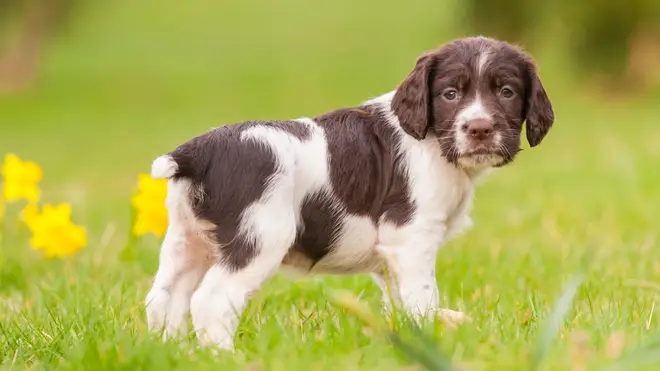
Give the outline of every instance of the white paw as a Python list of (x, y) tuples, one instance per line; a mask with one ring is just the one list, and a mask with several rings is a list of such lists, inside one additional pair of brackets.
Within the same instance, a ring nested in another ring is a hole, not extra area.
[(234, 343), (232, 338), (223, 336), (224, 337), (216, 338), (215, 340), (208, 336), (204, 330), (200, 330), (202, 331), (197, 331), (197, 339), (198, 341), (197, 350), (202, 350), (207, 351), (216, 356), (222, 352), (235, 353)]
[(154, 332), (160, 332), (164, 330), (167, 307), (169, 299), (169, 293), (163, 290), (152, 289), (148, 294), (145, 300), (145, 309), (149, 331)]
[(462, 312), (455, 311), (448, 309), (437, 309), (436, 312), (436, 317), (442, 320), (446, 324), (450, 326), (454, 327), (460, 324), (467, 323), (471, 323), (472, 319), (469, 316)]
[(174, 339), (178, 338), (178, 339), (186, 337), (188, 334), (188, 327), (185, 321), (174, 321), (170, 316), (166, 320), (166, 326), (164, 334), (164, 339)]

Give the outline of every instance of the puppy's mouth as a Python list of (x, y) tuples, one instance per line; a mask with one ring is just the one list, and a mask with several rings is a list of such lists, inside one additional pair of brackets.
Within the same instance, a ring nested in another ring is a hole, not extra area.
[(449, 161), (463, 168), (476, 168), (499, 167), (509, 162), (509, 150), (502, 142), (501, 134), (495, 133), (492, 138), (484, 140), (473, 140), (463, 133), (459, 131), (454, 133), (454, 135), (447, 135), (441, 138), (441, 142), (444, 150)]
[(472, 168), (479, 167), (496, 166), (503, 162), (504, 157), (496, 146), (479, 146), (469, 150), (459, 155), (458, 160), (457, 158), (458, 163), (464, 167), (468, 167)]
[(478, 148), (471, 150), (468, 151), (461, 156), (463, 157), (474, 157), (492, 155), (498, 155), (497, 149), (493, 147), (478, 147)]
[(487, 156), (501, 156), (501, 146), (498, 146), (499, 143), (493, 140), (494, 141), (482, 142), (476, 142), (469, 143), (460, 153), (459, 157), (473, 158)]

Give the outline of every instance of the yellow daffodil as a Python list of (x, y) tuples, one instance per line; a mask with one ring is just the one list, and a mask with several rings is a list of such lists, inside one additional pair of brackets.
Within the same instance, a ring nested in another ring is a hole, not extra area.
[(68, 256), (75, 253), (86, 245), (86, 232), (83, 227), (73, 224), (71, 220), (71, 207), (67, 204), (60, 204), (55, 206), (46, 204), (40, 214), (37, 205), (29, 205), (24, 208), (21, 214), (22, 218), (32, 233), (32, 237), (30, 241), (31, 247), (36, 250), (43, 250), (44, 254), (47, 258)]
[(42, 180), (42, 170), (36, 163), (29, 161), (22, 161), (19, 157), (14, 154), (8, 154), (2, 166), (2, 175), (4, 180), (3, 189), (3, 197), (8, 201), (14, 201), (22, 199), (26, 199), (31, 203), (36, 203), (40, 197), (40, 191), (37, 184)]
[(137, 192), (132, 199), (132, 204), (136, 211), (136, 220), (133, 229), (133, 233), (138, 236), (151, 233), (159, 237), (163, 236), (167, 228), (168, 218), (165, 200), (167, 193), (167, 179), (154, 179), (145, 174), (140, 174), (138, 181), (138, 187)]
[(33, 230), (32, 226), (33, 226), (39, 215), (39, 210), (37, 206), (33, 204), (28, 204), (22, 209), (20, 216), (22, 221), (27, 225), (30, 230)]

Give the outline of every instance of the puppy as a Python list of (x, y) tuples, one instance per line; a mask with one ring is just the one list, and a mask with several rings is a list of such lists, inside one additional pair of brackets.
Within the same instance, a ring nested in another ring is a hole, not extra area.
[(483, 37), (458, 39), (419, 57), (412, 71), (395, 90), (353, 107), (338, 109), (313, 118), (275, 121), (249, 121), (214, 129), (192, 139), (153, 161), (152, 177), (168, 179), (167, 205), (169, 225), (162, 245), (159, 268), (145, 302), (149, 329), (164, 330), (165, 337), (186, 333), (189, 311), (200, 343), (232, 351), (234, 332), (250, 295), (283, 265), (310, 274), (371, 274), (383, 291), (384, 308), (396, 305), (417, 318), (432, 312), (460, 319), (464, 314), (440, 308), (435, 269), (437, 252), (443, 243), (472, 224), (469, 217), (476, 180), (491, 169), (511, 163), (520, 150), (520, 135), (525, 120), (527, 140), (532, 147), (539, 145), (555, 122), (552, 105), (537, 74), (533, 60), (521, 50), (507, 43)]

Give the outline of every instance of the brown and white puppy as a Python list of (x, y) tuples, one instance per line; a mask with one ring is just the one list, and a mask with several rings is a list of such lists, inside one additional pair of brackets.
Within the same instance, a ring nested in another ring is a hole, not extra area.
[(554, 122), (553, 109), (529, 55), (506, 43), (482, 37), (458, 39), (420, 57), (407, 78), (393, 91), (354, 107), (339, 109), (316, 117), (282, 121), (250, 121), (214, 129), (189, 141), (153, 162), (152, 177), (169, 179), (167, 201), (169, 225), (160, 256), (160, 266), (146, 300), (149, 327), (153, 330), (164, 328), (165, 337), (185, 332), (189, 311), (200, 342), (233, 350), (233, 336), (249, 295), (256, 290), (283, 265), (309, 273), (345, 274), (370, 273), (384, 291), (388, 285), (395, 303), (389, 303), (389, 293), (383, 296), (386, 307), (397, 304), (414, 316), (424, 316), (430, 311), (460, 318), (463, 314), (440, 308), (435, 271), (437, 251), (445, 241), (471, 225), (469, 216), (476, 179), (492, 168), (511, 163), (520, 149), (520, 135), (524, 120), (530, 146), (539, 145)]

